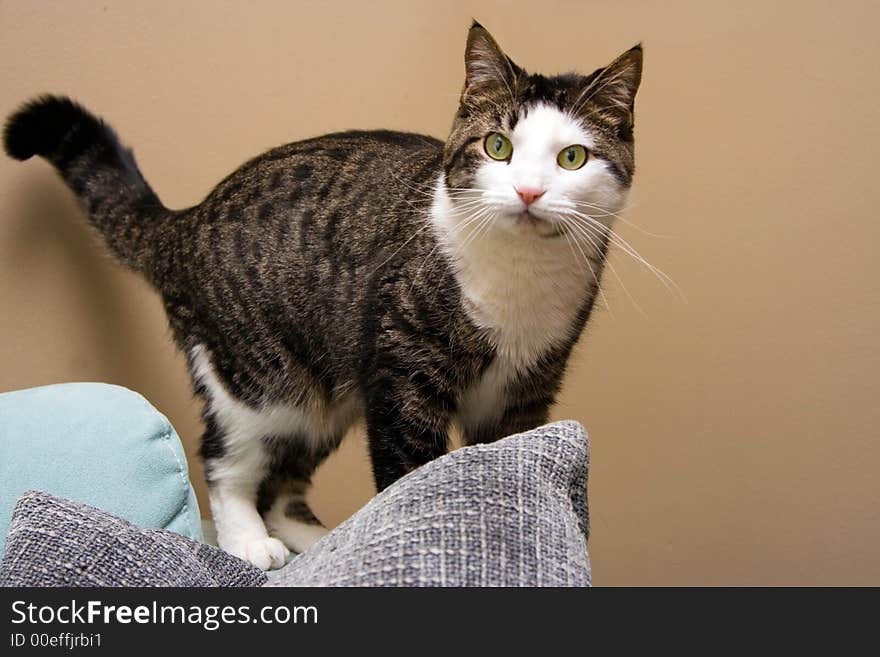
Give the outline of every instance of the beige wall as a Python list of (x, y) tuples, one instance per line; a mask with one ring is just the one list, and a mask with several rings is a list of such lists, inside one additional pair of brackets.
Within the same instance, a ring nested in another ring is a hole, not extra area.
[[(620, 233), (683, 288), (685, 303), (618, 250), (605, 286), (610, 308), (597, 311), (575, 357), (555, 417), (581, 420), (592, 433), (592, 552), (597, 584), (808, 583), (880, 583), (880, 455), (877, 371), (880, 288), (875, 253), (879, 241), (877, 163), (880, 146), (877, 2), (772, 2), (448, 2), (34, 2), (0, 1), (0, 114), (40, 91), (70, 93), (109, 119), (137, 153), (143, 171), (168, 206), (192, 205), (241, 161), (275, 144), (336, 129), (382, 127), (446, 134), (461, 83), (463, 42), (471, 15), (481, 20), (520, 64), (540, 71), (591, 70), (640, 40), (646, 44), (645, 78), (637, 105), (637, 179), (627, 219), (647, 232), (620, 223)], [(159, 301), (142, 281), (112, 264), (90, 235), (70, 195), (44, 162), (17, 164), (3, 158), (0, 169), (0, 391), (76, 379), (120, 383), (142, 392), (170, 417), (194, 456), (200, 429), (182, 358), (171, 345)], [(366, 453), (359, 433), (321, 470), (313, 497), (317, 513), (332, 525), (347, 517), (372, 495)], [(206, 510), (199, 466), (192, 457), (194, 479)]]

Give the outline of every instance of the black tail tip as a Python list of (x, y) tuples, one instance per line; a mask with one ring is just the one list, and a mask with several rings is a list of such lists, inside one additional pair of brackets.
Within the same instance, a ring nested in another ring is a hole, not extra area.
[(45, 95), (25, 104), (7, 119), (3, 136), (4, 148), (9, 156), (18, 160), (26, 160), (35, 155), (48, 156), (54, 153), (71, 128), (82, 119), (91, 116), (85, 109), (67, 97)]

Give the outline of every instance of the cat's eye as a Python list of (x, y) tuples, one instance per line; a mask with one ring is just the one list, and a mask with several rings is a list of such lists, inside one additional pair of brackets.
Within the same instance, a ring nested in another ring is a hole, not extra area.
[(582, 145), (571, 145), (560, 151), (557, 157), (557, 163), (563, 168), (569, 170), (575, 170), (581, 168), (586, 162), (588, 158), (588, 150)]
[(511, 157), (513, 149), (512, 144), (508, 138), (501, 134), (496, 132), (488, 135), (484, 141), (484, 147), (486, 152), (492, 159), (499, 160), (507, 160)]

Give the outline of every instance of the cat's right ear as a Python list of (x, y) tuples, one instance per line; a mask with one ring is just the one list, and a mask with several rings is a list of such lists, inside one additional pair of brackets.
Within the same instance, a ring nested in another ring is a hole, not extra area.
[(461, 100), (463, 104), (475, 98), (500, 90), (513, 95), (517, 76), (520, 70), (504, 53), (487, 30), (475, 20), (469, 31), (465, 55), (466, 78)]

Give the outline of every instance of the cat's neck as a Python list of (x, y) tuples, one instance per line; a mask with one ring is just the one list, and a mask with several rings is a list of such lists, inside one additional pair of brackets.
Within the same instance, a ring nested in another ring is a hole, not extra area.
[(525, 371), (552, 347), (575, 338), (576, 319), (596, 280), (585, 258), (564, 236), (542, 237), (528, 229), (519, 230), (488, 226), (456, 207), (441, 180), (436, 186), (430, 216), (434, 232), (455, 274), (467, 313), (477, 327), (487, 330), (497, 350), (497, 358), (507, 362), (515, 371)]

